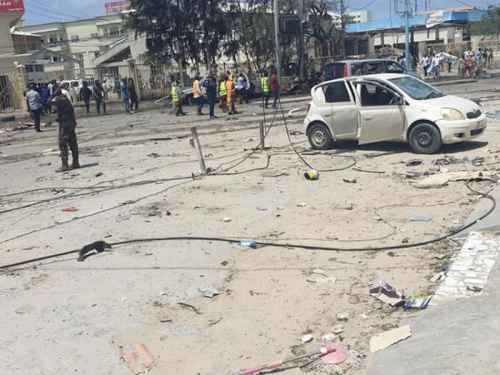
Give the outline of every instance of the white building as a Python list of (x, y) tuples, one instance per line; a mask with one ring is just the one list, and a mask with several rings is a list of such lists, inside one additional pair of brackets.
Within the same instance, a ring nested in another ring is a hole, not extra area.
[(95, 59), (110, 49), (116, 42), (126, 37), (123, 18), (118, 14), (67, 22), (59, 22), (17, 27), (17, 30), (40, 36), (46, 49), (54, 53), (48, 56), (45, 71), (49, 74), (51, 79), (93, 78), (96, 74)]

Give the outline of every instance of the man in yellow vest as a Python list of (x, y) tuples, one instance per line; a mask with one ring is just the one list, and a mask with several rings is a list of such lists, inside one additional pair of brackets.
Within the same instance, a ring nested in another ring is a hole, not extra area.
[(229, 110), (229, 114), (232, 115), (232, 114), (236, 114), (235, 101), (235, 90), (233, 78), (231, 74), (229, 74), (228, 73), (226, 82), (227, 102), (227, 106)]
[(172, 102), (174, 106), (177, 110), (176, 111), (176, 116), (184, 116), (187, 114), (183, 112), (182, 105), (182, 92), (180, 88), (180, 84), (179, 80), (172, 77), (172, 81), (171, 94)]
[(227, 112), (227, 90), (226, 83), (227, 77), (226, 75), (222, 75), (220, 80), (219, 83), (219, 91), (218, 89), (220, 103), (220, 107), (223, 112)]
[(263, 70), (261, 73), (261, 77), (260, 80), (262, 96), (263, 100), (263, 104), (265, 108), (268, 108), (269, 95), (270, 91), (269, 80), (267, 72)]

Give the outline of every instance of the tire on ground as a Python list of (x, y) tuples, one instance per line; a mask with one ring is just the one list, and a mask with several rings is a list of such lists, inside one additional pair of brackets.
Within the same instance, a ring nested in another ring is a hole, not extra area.
[(442, 145), (442, 141), (441, 134), (438, 128), (434, 125), (430, 123), (421, 123), (414, 126), (411, 130), (408, 137), (410, 146), (413, 151), (418, 154), (432, 154), (437, 153), (441, 149)]
[(308, 132), (308, 137), (310, 145), (314, 149), (323, 150), (330, 149), (333, 145), (333, 138), (329, 129), (325, 124), (319, 122), (315, 122), (309, 127)]

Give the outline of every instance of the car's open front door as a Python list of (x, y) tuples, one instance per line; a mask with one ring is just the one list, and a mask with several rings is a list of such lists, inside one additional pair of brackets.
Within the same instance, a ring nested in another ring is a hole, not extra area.
[(354, 82), (359, 100), (358, 115), (358, 136), (359, 144), (363, 144), (401, 139), (405, 126), (404, 103), (400, 95), (386, 86), (373, 80), (358, 80)]

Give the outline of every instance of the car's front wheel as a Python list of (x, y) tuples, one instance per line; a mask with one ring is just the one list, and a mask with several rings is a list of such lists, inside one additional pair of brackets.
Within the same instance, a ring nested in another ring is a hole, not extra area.
[(442, 145), (442, 140), (440, 132), (436, 126), (430, 123), (420, 123), (413, 127), (410, 132), (409, 137), (409, 142), (410, 146), (415, 153), (420, 154), (433, 154), (437, 152), (441, 149)]
[(310, 127), (308, 133), (309, 142), (313, 149), (324, 150), (331, 148), (333, 144), (333, 138), (328, 128), (325, 124), (319, 123), (313, 123)]

